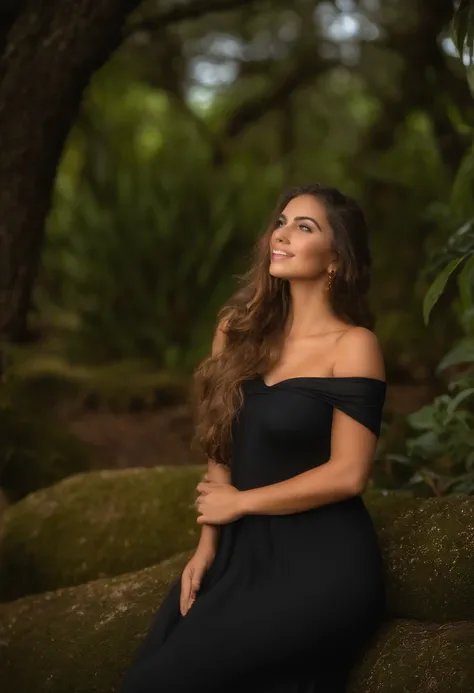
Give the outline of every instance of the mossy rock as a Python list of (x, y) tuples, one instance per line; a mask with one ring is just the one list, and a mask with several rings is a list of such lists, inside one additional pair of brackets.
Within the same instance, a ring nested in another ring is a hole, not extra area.
[(117, 575), (153, 565), (174, 554), (197, 546), (201, 529), (196, 520), (197, 514), (194, 503), (197, 485), (205, 470), (203, 465), (139, 468), (123, 470), (104, 470), (70, 477), (49, 488), (34, 493), (6, 509), (3, 518), (0, 540), (0, 600), (8, 600), (65, 586), (77, 585), (97, 578)]
[[(185, 552), (171, 558), (158, 565), (130, 574), (90, 582), (84, 585), (31, 596), (0, 606), (0, 679), (6, 693), (113, 693), (118, 691), (121, 678), (139, 644), (149, 629), (157, 609), (169, 589), (171, 582), (180, 574), (192, 552)], [(474, 688), (474, 622), (461, 622), (443, 625), (399, 619), (386, 623), (353, 669), (348, 693), (443, 693), (447, 690), (454, 690), (458, 693), (471, 693)]]
[[(196, 546), (201, 529), (196, 521), (195, 488), (206, 466), (185, 466), (94, 472), (69, 478), (48, 489), (32, 494), (4, 513), (3, 537), (0, 541), (0, 598), (9, 599), (140, 569), (155, 564), (179, 551)], [(405, 493), (370, 490), (364, 494), (364, 500), (376, 526), (386, 566), (389, 610), (393, 617), (422, 619), (443, 622), (467, 618), (474, 620), (474, 560), (474, 499), (463, 495), (423, 499), (413, 498)]]
[(471, 693), (474, 689), (474, 660), (472, 656), (474, 645), (474, 621), (457, 621), (444, 624), (425, 622), (408, 619), (391, 619), (379, 631), (371, 646), (366, 650), (362, 658), (354, 669), (347, 693), (441, 693), (451, 690), (457, 693)]
[(105, 578), (82, 585), (31, 596), (0, 606), (0, 679), (5, 693), (92, 693), (100, 691), (111, 693), (116, 690), (120, 677), (135, 649), (149, 627), (153, 613), (162, 600), (172, 580), (180, 573), (193, 552), (187, 550), (153, 567), (113, 578)]
[(0, 484), (7, 499), (10, 503), (16, 502), (28, 494), (41, 488), (47, 487), (71, 475), (91, 470), (94, 464), (92, 448), (69, 433), (58, 425), (57, 421), (51, 419), (47, 416), (18, 411), (10, 407), (0, 405)]
[(394, 495), (385, 498), (375, 495), (366, 497), (365, 502), (377, 529), (386, 568), (389, 607), (391, 616), (435, 621), (439, 623), (465, 619), (474, 620), (474, 498), (460, 494), (437, 498), (417, 499)]

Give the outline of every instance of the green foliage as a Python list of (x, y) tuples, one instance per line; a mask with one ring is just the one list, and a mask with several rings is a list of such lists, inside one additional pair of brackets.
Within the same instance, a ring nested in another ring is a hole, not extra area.
[(423, 306), (423, 315), (425, 324), (428, 323), (430, 312), (444, 290), (448, 280), (451, 275), (464, 258), (462, 257), (451, 260), (441, 273), (438, 275), (426, 294)]
[(471, 0), (458, 0), (456, 9), (453, 16), (451, 36), (461, 58), (466, 68), (466, 72), (467, 82), (472, 93), (474, 94), (474, 2)]
[[(457, 276), (458, 299), (457, 310), (465, 335), (452, 346), (437, 365), (437, 373), (448, 372), (447, 392), (435, 397), (434, 401), (408, 416), (407, 421), (415, 435), (407, 436), (404, 453), (392, 452), (386, 455), (388, 461), (405, 465), (412, 472), (407, 483), (409, 487), (425, 489), (438, 496), (453, 493), (474, 494), (474, 408), (472, 402), (474, 391), (474, 210), (473, 203), (474, 149), (471, 145), (460, 164), (451, 191), (449, 209), (453, 223), (459, 225), (440, 246), (433, 251), (422, 274), (436, 274), (423, 298), (423, 324), (428, 324), (433, 309), (448, 286), (448, 280), (465, 261)], [(474, 49), (474, 3), (470, 0), (461, 0), (457, 5), (452, 24), (453, 40), (463, 61), (467, 58), (468, 80), (472, 88), (472, 76)]]
[(48, 347), (10, 345), (4, 344), (4, 351), (8, 356), (6, 363), (6, 376), (10, 385), (9, 390), (29, 408), (33, 409), (43, 406), (52, 407), (60, 402), (62, 398), (66, 398), (80, 407), (87, 405), (95, 409), (104, 408), (115, 411), (129, 411), (132, 404), (135, 409), (141, 409), (157, 406), (181, 403), (187, 400), (189, 387), (189, 377), (175, 371), (157, 369), (152, 362), (142, 359), (124, 359), (96, 366), (70, 363), (58, 355), (49, 353)]
[(473, 284), (474, 228), (474, 207), (473, 203), (474, 195), (473, 185), (474, 175), (474, 147), (470, 146), (463, 158), (456, 174), (445, 210), (446, 216), (449, 220), (447, 226), (450, 230), (449, 235), (439, 245), (434, 247), (422, 272), (422, 276), (436, 275), (425, 294), (423, 302), (423, 322), (427, 326), (432, 309), (446, 288), (449, 279), (463, 260), (467, 260), (457, 276), (457, 283), (462, 303), (462, 311), (465, 317), (473, 298), (471, 294), (471, 288)]
[(455, 343), (438, 364), (436, 372), (441, 373), (449, 369), (456, 373), (462, 367), (461, 375), (452, 375), (448, 382), (448, 392), (437, 396), (433, 402), (407, 417), (409, 425), (416, 431), (416, 435), (407, 438), (405, 454), (393, 453), (386, 456), (390, 461), (405, 464), (413, 471), (408, 484), (417, 487), (429, 488), (432, 494), (463, 493), (474, 494), (474, 410), (470, 398), (474, 391), (474, 340), (472, 336), (474, 327), (474, 238), (472, 221), (468, 221), (454, 233), (438, 254), (438, 261), (449, 258), (447, 263), (434, 279), (425, 296), (423, 307), (424, 323), (428, 324), (432, 309), (446, 288), (449, 279), (462, 262), (467, 260), (456, 278), (460, 297), (460, 320), (466, 333), (465, 337)]
[(83, 116), (72, 134), (58, 174), (52, 210), (49, 218), (42, 271), (36, 291), (37, 324), (47, 326), (48, 349), (72, 362), (101, 364), (116, 360), (146, 359), (159, 368), (189, 372), (203, 353), (218, 309), (235, 288), (236, 274), (242, 271), (253, 243), (269, 213), (282, 183), (280, 165), (269, 166), (264, 174), (247, 166), (243, 155), (227, 165), (225, 171), (214, 160), (214, 150), (208, 141), (203, 140), (195, 118), (178, 113), (169, 99), (150, 87), (131, 85), (119, 97), (109, 90), (97, 97), (98, 84), (85, 107)]
[(474, 494), (474, 411), (461, 408), (461, 404), (474, 393), (474, 388), (457, 387), (456, 392), (454, 383), (450, 383), (450, 392), (436, 397), (433, 402), (407, 416), (409, 425), (417, 433), (406, 439), (406, 454), (387, 454), (387, 460), (407, 466), (411, 474), (406, 486), (421, 494), (424, 488), (428, 488), (433, 495), (441, 496), (450, 493)]
[(474, 51), (474, 3), (470, 0), (458, 0), (457, 6), (453, 16), (452, 25), (452, 34), (453, 40), (460, 55), (463, 56), (466, 49), (469, 59), (469, 63), (473, 63)]
[[(247, 266), (248, 253), (284, 183), (312, 179), (336, 185), (361, 200), (374, 233), (370, 243), (374, 259), (373, 302), (390, 374), (428, 377), (446, 349), (455, 320), (469, 317), (470, 261), (459, 267), (472, 242), (471, 232), (447, 235), (466, 218), (474, 218), (471, 174), (474, 160), (471, 152), (465, 157), (449, 199), (451, 146), (438, 124), (457, 118), (457, 131), (469, 134), (468, 117), (446, 86), (431, 75), (439, 97), (431, 115), (429, 104), (408, 95), (417, 91), (410, 85), (400, 39), (392, 42), (386, 7), (361, 11), (370, 26), (380, 26), (390, 40), (365, 40), (362, 33), (340, 40), (328, 35), (327, 26), (352, 12), (323, 6), (328, 24), (319, 28), (325, 40), (315, 45), (313, 25), (305, 20), (315, 8), (298, 6), (292, 15), (269, 9), (237, 21), (232, 13), (218, 16), (218, 28), (210, 37), (206, 21), (185, 23), (155, 35), (144, 32), (131, 37), (92, 81), (59, 168), (30, 323), (37, 329), (40, 347), (21, 350), (17, 371), (30, 387), (68, 388), (75, 398), (122, 408), (130, 402), (153, 403), (158, 395), (173, 401), (184, 394), (182, 379), (208, 351), (216, 312), (234, 289), (236, 275)], [(429, 276), (451, 262), (444, 276), (434, 285), (424, 304), (425, 325), (451, 273), (457, 268), (462, 311), (455, 308), (429, 335), (418, 315)], [(419, 269), (435, 242), (447, 252), (429, 260), (426, 274)], [(212, 85), (202, 74), (217, 68), (223, 81)], [(471, 34), (458, 27), (458, 39), (465, 43)], [(192, 95), (205, 93), (210, 97), (201, 105)], [(427, 38), (420, 23), (420, 50)], [(404, 8), (411, 23), (417, 12)], [(354, 63), (347, 60), (352, 47)], [(291, 32), (299, 23), (304, 30)]]
[[(394, 367), (414, 371), (417, 363), (427, 364), (422, 352), (426, 336), (416, 310), (422, 299), (422, 281), (415, 286), (399, 280), (400, 267), (415, 277), (425, 250), (422, 241), (425, 225), (433, 236), (445, 226), (434, 214), (434, 203), (446, 204), (447, 172), (431, 119), (426, 113), (410, 110), (390, 145), (375, 155), (360, 151), (361, 141), (369, 136), (380, 115), (380, 101), (361, 76), (348, 73), (344, 68), (324, 70), (316, 85), (308, 79), (279, 101), (260, 108), (257, 94), (268, 94), (288, 68), (279, 63), (271, 73), (243, 65), (238, 78), (215, 91), (206, 108), (198, 106), (182, 86), (152, 82), (145, 47), (138, 70), (133, 46), (121, 50), (94, 78), (59, 168), (39, 280), (35, 290), (35, 323), (46, 351), (67, 363), (98, 365), (118, 361), (147, 361), (154, 368), (189, 373), (208, 350), (216, 312), (236, 287), (235, 277), (248, 266), (249, 251), (285, 183), (314, 179), (336, 185), (359, 198), (373, 216), (375, 270), (373, 300), (380, 317), (378, 328)], [(197, 41), (185, 47), (205, 64), (210, 46)], [(395, 80), (397, 67), (388, 60), (387, 70)], [(370, 184), (383, 186), (381, 193), (372, 191)], [(255, 98), (254, 107), (240, 109)], [(357, 158), (357, 172), (351, 168)]]
[(195, 362), (197, 349), (202, 346), (203, 334), (211, 331), (217, 310), (230, 292), (255, 233), (258, 219), (243, 199), (248, 183), (223, 177), (221, 173), (194, 161), (191, 168), (172, 168), (171, 150), (147, 164), (121, 159), (102, 162), (103, 180), (82, 181), (73, 200), (69, 199), (68, 182), (59, 176), (54, 210), (50, 220), (44, 267), (48, 283), (41, 284), (36, 295), (43, 319), (49, 322), (68, 359), (104, 363), (111, 359), (150, 359), (161, 368), (189, 370)]

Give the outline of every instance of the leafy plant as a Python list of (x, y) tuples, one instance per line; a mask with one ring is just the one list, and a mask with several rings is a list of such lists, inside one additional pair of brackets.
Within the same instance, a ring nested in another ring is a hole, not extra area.
[(473, 72), (474, 60), (474, 2), (471, 0), (458, 0), (456, 8), (453, 15), (451, 36), (460, 56), (467, 65), (467, 81), (472, 92), (474, 85), (474, 76)]
[[(448, 392), (435, 397), (434, 401), (408, 416), (406, 421), (416, 434), (407, 438), (404, 453), (390, 453), (386, 456), (389, 461), (407, 466), (411, 472), (407, 485), (422, 491), (427, 490), (437, 496), (453, 493), (474, 494), (474, 410), (471, 399), (474, 392), (474, 211), (472, 197), (474, 181), (474, 152), (471, 146), (460, 166), (451, 193), (451, 203), (450, 208), (455, 219), (467, 214), (468, 218), (454, 231), (443, 245), (432, 256), (426, 269), (429, 273), (436, 267), (437, 273), (425, 295), (423, 305), (423, 324), (428, 325), (431, 314), (441, 295), (445, 292), (451, 277), (457, 272), (456, 278), (459, 298), (459, 316), (466, 335), (453, 346), (437, 365), (437, 373), (450, 372), (447, 388)], [(470, 0), (460, 0), (453, 17), (452, 30), (453, 40), (466, 67), (469, 84), (473, 91), (474, 41), (474, 2)]]
[(467, 336), (455, 343), (436, 368), (438, 375), (450, 369), (457, 374), (450, 376), (447, 387), (448, 392), (437, 396), (433, 402), (408, 416), (408, 423), (418, 434), (406, 440), (406, 454), (389, 454), (387, 459), (409, 466), (413, 471), (408, 485), (418, 487), (427, 486), (435, 496), (449, 493), (461, 493), (474, 494), (474, 415), (470, 399), (474, 391), (474, 334), (473, 330), (474, 304), (473, 300), (474, 274), (474, 249), (455, 257), (450, 257), (460, 240), (472, 247), (474, 243), (472, 222), (468, 222), (451, 236), (441, 254), (451, 258), (437, 275), (426, 293), (423, 306), (423, 317), (426, 326), (434, 307), (447, 286), (449, 279), (461, 265), (465, 261), (457, 276), (457, 283), (460, 300), (460, 317)]
[(214, 162), (206, 143), (169, 110), (165, 139), (160, 135), (154, 143), (149, 139), (145, 153), (131, 142), (140, 126), (136, 122), (121, 124), (106, 138), (100, 133), (85, 133), (79, 128), (73, 135), (58, 175), (53, 206), (49, 219), (42, 271), (35, 294), (39, 330), (44, 325), (48, 351), (68, 362), (99, 365), (113, 361), (143, 359), (164, 370), (188, 372), (193, 368), (212, 330), (217, 310), (234, 288), (235, 275), (242, 270), (253, 242), (281, 184), (281, 169), (270, 165), (265, 176), (255, 169), (242, 168), (242, 161), (229, 161), (225, 174)]
[(461, 408), (462, 402), (474, 393), (474, 387), (465, 388), (457, 383), (449, 383), (449, 392), (436, 397), (432, 403), (407, 416), (409, 425), (418, 433), (406, 441), (406, 454), (387, 454), (388, 461), (406, 465), (412, 473), (406, 486), (419, 490), (427, 486), (433, 495), (440, 496), (449, 493), (464, 493), (469, 495), (474, 493), (474, 412)]

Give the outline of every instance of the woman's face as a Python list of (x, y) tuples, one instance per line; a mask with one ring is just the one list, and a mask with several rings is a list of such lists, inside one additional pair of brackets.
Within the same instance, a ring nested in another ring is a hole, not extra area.
[[(281, 212), (276, 228), (271, 235), (270, 244), (270, 262), (269, 271), (273, 276), (285, 279), (315, 279), (322, 275), (327, 277), (327, 272), (336, 268), (334, 252), (331, 248), (332, 238), (332, 233), (327, 220), (324, 204), (311, 195), (302, 195), (292, 199)], [(282, 251), (287, 255), (275, 254), (276, 250)]]

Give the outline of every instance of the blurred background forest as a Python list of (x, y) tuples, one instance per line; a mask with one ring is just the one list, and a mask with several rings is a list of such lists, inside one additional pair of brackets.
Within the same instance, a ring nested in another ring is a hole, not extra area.
[(359, 200), (369, 221), (373, 261), (372, 302), (387, 366), (388, 391), (384, 423), (372, 483), (385, 488), (406, 488), (422, 495), (474, 492), (473, 363), (474, 359), (472, 273), (474, 193), (474, 107), (469, 49), (471, 5), (443, 0), (343, 0), (144, 2), (99, 0), (92, 3), (6, 3), (1, 15), (0, 166), (0, 329), (2, 340), (0, 407), (0, 480), (6, 504), (74, 472), (95, 468), (200, 463), (189, 449), (192, 427), (187, 397), (192, 370), (209, 351), (217, 311), (237, 287), (237, 276), (247, 268), (251, 251), (284, 185), (313, 180), (338, 187)]

